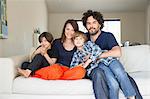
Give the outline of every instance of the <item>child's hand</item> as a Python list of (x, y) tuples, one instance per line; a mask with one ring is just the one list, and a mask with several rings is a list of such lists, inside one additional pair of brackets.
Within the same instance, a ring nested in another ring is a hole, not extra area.
[(36, 50), (34, 53), (36, 56), (36, 54), (40, 54), (41, 52), (41, 47), (40, 47), (37, 49)]
[(43, 47), (42, 46), (40, 51), (42, 52), (40, 52), (42, 55), (47, 54), (47, 49)]
[(76, 66), (84, 67), (82, 62), (81, 64), (80, 64)]
[(83, 62), (83, 67), (86, 68), (92, 61), (93, 60), (89, 59), (84, 63)]
[(83, 59), (84, 62), (88, 60), (90, 58), (91, 54), (87, 54), (89, 55), (86, 55)]
[(75, 66), (70, 68), (70, 69), (76, 67), (83, 67), (84, 69), (83, 64), (83, 63), (80, 64)]

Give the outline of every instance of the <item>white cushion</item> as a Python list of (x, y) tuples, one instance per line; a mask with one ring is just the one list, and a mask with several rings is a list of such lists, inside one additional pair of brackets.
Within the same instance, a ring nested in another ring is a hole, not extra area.
[(57, 95), (61, 94), (66, 95), (64, 94), (70, 95), (68, 94), (73, 95), (85, 95), (92, 94), (93, 92), (92, 88), (92, 84), (90, 80), (86, 79), (78, 80), (70, 81), (72, 80), (46, 80), (35, 78), (29, 77), (31, 78), (18, 77), (14, 80), (13, 89), (13, 93), (17, 93), (30, 94), (59, 94)]
[[(36, 78), (31, 78), (33, 77), (27, 78), (22, 77), (18, 77), (14, 80), (13, 89), (13, 93), (26, 94), (38, 94), (57, 95), (89, 95), (93, 94), (92, 83), (91, 81), (87, 79), (77, 80), (71, 81), (73, 80), (44, 80)], [(149, 85), (150, 81), (150, 72), (146, 72), (147, 71), (143, 72), (138, 72), (130, 73), (130, 74), (135, 80), (137, 84), (142, 95), (150, 95)], [(121, 96), (122, 97), (124, 96), (121, 91), (120, 97)]]
[(149, 87), (150, 81), (150, 72), (146, 71), (145, 72), (143, 71), (139, 72), (136, 72), (130, 73), (130, 76), (133, 77), (137, 84), (142, 95), (150, 95), (150, 85)]
[(126, 47), (122, 47), (122, 58), (121, 56), (120, 60), (124, 66), (125, 68), (128, 72), (143, 71), (150, 71), (150, 47), (147, 45), (140, 45), (136, 46), (132, 46)]

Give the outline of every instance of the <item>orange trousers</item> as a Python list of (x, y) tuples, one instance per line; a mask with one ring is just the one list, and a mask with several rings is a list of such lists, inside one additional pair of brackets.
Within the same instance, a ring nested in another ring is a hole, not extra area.
[(72, 68), (66, 67), (68, 66), (63, 66), (59, 64), (53, 64), (53, 65), (42, 68), (36, 71), (34, 75), (31, 77), (43, 78), (41, 79), (50, 80), (73, 80), (82, 79), (85, 75), (86, 71), (83, 67), (79, 66), (76, 66)]

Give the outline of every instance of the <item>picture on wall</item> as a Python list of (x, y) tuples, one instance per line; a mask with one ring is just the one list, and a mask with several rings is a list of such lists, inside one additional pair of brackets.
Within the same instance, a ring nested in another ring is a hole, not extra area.
[(7, 0), (0, 0), (0, 38), (8, 38), (8, 32), (7, 19), (6, 6), (7, 6), (6, 1)]

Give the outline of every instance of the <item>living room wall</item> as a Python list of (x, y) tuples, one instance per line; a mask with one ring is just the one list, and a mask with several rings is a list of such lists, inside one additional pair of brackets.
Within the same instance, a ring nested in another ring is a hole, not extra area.
[(150, 43), (150, 0), (146, 11), (147, 12), (146, 15), (147, 13), (146, 21), (147, 19), (146, 24), (146, 26), (147, 30), (146, 28), (147, 32), (147, 37), (146, 35), (147, 38), (146, 39), (149, 45)]
[(33, 45), (32, 38), (34, 29), (39, 27), (41, 32), (49, 30), (47, 29), (47, 25), (48, 21), (47, 18), (48, 18), (47, 7), (45, 1), (46, 0), (7, 0), (7, 6), (8, 24), (8, 39), (0, 39), (0, 57), (5, 57), (10, 56), (23, 54), (28, 53), (30, 49)]
[[(120, 18), (121, 20), (121, 29), (122, 37), (121, 35), (122, 42), (126, 42), (124, 41), (128, 40), (132, 42), (139, 42), (143, 44), (144, 43), (146, 43), (146, 39), (145, 41), (146, 35), (146, 27), (145, 29), (146, 23), (146, 12), (118, 12), (116, 13), (103, 13), (105, 19), (112, 18)], [(49, 13), (49, 23), (48, 27), (49, 31), (53, 33), (54, 37), (56, 38), (60, 37), (62, 30), (64, 24), (67, 19), (75, 19), (80, 20), (82, 16), (82, 13)]]

